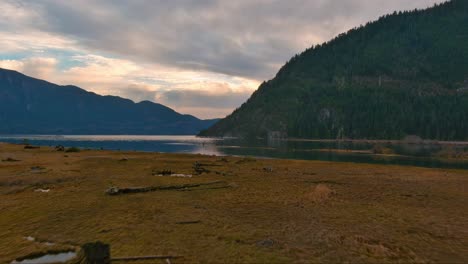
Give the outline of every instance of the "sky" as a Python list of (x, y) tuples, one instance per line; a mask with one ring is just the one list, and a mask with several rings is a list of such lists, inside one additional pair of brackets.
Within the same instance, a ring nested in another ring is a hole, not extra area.
[(293, 56), (311, 46), (322, 43), (343, 32), (396, 10), (409, 10), (428, 7), (444, 1), (432, 0), (237, 0), (31, 0), (0, 0), (0, 67), (19, 71), (25, 74), (62, 85), (72, 84), (101, 95), (115, 95), (131, 99), (136, 102), (147, 100), (163, 104), (185, 114), (191, 114), (200, 118), (217, 118), (226, 116), (248, 99), (262, 81), (272, 79), (281, 66)]

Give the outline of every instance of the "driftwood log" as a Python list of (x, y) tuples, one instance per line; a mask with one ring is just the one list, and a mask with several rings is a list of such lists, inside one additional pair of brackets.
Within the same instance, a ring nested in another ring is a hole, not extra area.
[(77, 258), (67, 263), (70, 264), (108, 264), (113, 263), (119, 261), (127, 261), (150, 260), (155, 260), (159, 259), (166, 260), (182, 258), (182, 256), (162, 255), (139, 256), (131, 257), (127, 257), (111, 258), (110, 251), (110, 246), (101, 242), (96, 242), (94, 243), (89, 243), (82, 246), (78, 254)]
[(154, 260), (159, 259), (166, 260), (182, 258), (181, 256), (169, 256), (171, 255), (165, 256), (163, 255), (159, 256), (155, 255), (157, 256), (145, 256), (131, 257), (127, 257), (113, 258), (112, 261), (129, 261), (148, 260)]
[(143, 187), (121, 188), (116, 187), (112, 187), (106, 191), (106, 194), (114, 196), (117, 195), (141, 193), (160, 191), (175, 190), (193, 190), (191, 189), (207, 186), (213, 186), (213, 189), (226, 188), (231, 187), (224, 181), (214, 181), (216, 182), (198, 183), (191, 184), (173, 185), (161, 186)]
[(196, 220), (192, 221), (183, 221), (177, 222), (175, 223), (181, 225), (185, 225), (196, 224), (201, 223), (201, 221), (199, 220)]

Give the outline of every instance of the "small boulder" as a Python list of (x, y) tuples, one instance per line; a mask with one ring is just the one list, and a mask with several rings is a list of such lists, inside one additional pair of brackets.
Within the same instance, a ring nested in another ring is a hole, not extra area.
[(118, 195), (120, 191), (121, 190), (117, 187), (110, 187), (110, 188), (106, 190), (106, 194), (109, 195)]
[(57, 145), (55, 148), (56, 151), (63, 152), (65, 151), (65, 147), (62, 145)]
[(69, 263), (73, 264), (110, 264), (111, 262), (110, 246), (101, 242), (97, 242), (93, 243), (88, 243), (82, 246), (77, 258)]
[(256, 243), (258, 245), (256, 246), (270, 248), (274, 246), (275, 246), (276, 242), (274, 240), (270, 239), (263, 239), (265, 240), (261, 240)]

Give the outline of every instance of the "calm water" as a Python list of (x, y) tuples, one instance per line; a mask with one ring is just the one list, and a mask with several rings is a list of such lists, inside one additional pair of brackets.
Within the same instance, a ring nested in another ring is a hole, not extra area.
[[(468, 162), (451, 162), (429, 157), (447, 147), (436, 144), (430, 145), (386, 144), (382, 146), (392, 149), (396, 154), (405, 155), (394, 157), (372, 155), (364, 152), (371, 150), (375, 145), (368, 143), (300, 141), (266, 141), (261, 140), (251, 141), (244, 141), (233, 139), (218, 139), (198, 138), (194, 136), (77, 136), (70, 135), (63, 136), (14, 136), (0, 136), (0, 141), (15, 143), (29, 143), (34, 145), (51, 146), (62, 145), (68, 147), (76, 147), (94, 149), (175, 153), (189, 153), (193, 154), (249, 156), (269, 158), (277, 158), (334, 161), (387, 164), (410, 165), (428, 167), (451, 168), (468, 169)], [(468, 152), (468, 145), (451, 146), (451, 151)], [(363, 153), (353, 153), (349, 152), (341, 153), (326, 151), (328, 149), (351, 150), (363, 151)]]
[(60, 263), (64, 263), (73, 259), (78, 255), (74, 252), (63, 252), (65, 253), (53, 254), (49, 254), (36, 258), (32, 259), (28, 259), (21, 261), (14, 261), (10, 263), (12, 264), (41, 264)]

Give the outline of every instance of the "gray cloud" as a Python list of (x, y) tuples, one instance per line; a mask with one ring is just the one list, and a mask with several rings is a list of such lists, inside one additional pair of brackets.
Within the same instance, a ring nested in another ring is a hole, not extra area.
[(136, 102), (147, 101), (145, 100), (155, 101), (156, 96), (157, 92), (149, 90), (148, 90), (144, 87), (143, 87), (136, 85), (130, 85), (128, 86), (116, 87), (112, 87), (113, 89), (113, 94), (117, 95), (124, 98), (128, 98)]
[(160, 93), (158, 93), (156, 102), (166, 105), (182, 113), (197, 113), (197, 116), (206, 119), (224, 117), (231, 113), (233, 109), (238, 107), (248, 99), (251, 93), (247, 91), (243, 92), (235, 92), (231, 90), (224, 91), (220, 93), (215, 94), (203, 91), (179, 90), (173, 90)]
[(36, 27), (41, 30), (69, 37), (75, 40), (88, 49), (110, 53), (137, 61), (155, 63), (193, 70), (202, 70), (252, 78), (259, 80), (271, 78), (282, 64), (293, 55), (314, 44), (325, 41), (341, 32), (395, 10), (422, 8), (442, 1), (434, 0), (325, 0), (260, 0), (256, 1), (246, 0), (226, 1), (218, 0), (100, 0), (96, 1), (86, 0), (65, 1), (59, 0), (45, 0), (41, 1), (25, 0), (6, 0), (16, 3), (17, 8), (33, 10), (36, 15), (27, 23), (23, 27)]
[(194, 107), (217, 108), (223, 108), (232, 109), (239, 106), (248, 99), (251, 94), (250, 92), (242, 92), (226, 91), (222, 93), (215, 94), (208, 92), (201, 91), (181, 90), (174, 90), (160, 93), (158, 97), (158, 101), (164, 104), (169, 105), (176, 108), (185, 107)]
[(211, 88), (216, 89), (216, 93), (200, 90), (181, 90), (153, 91), (147, 90), (145, 86), (134, 85), (117, 87), (113, 87), (113, 94), (126, 98), (131, 98), (133, 101), (138, 102), (148, 100), (168, 106), (182, 113), (197, 113), (197, 116), (203, 118), (209, 118), (222, 117), (230, 113), (233, 109), (238, 107), (248, 99), (251, 94), (251, 90), (242, 90), (238, 91), (231, 88), (226, 84), (218, 84)]
[(56, 74), (56, 70), (57, 60), (53, 58), (29, 58), (21, 61), (7, 60), (0, 60), (0, 67), (19, 71), (23, 73), (28, 75), (33, 76), (40, 78), (44, 78), (51, 75)]

